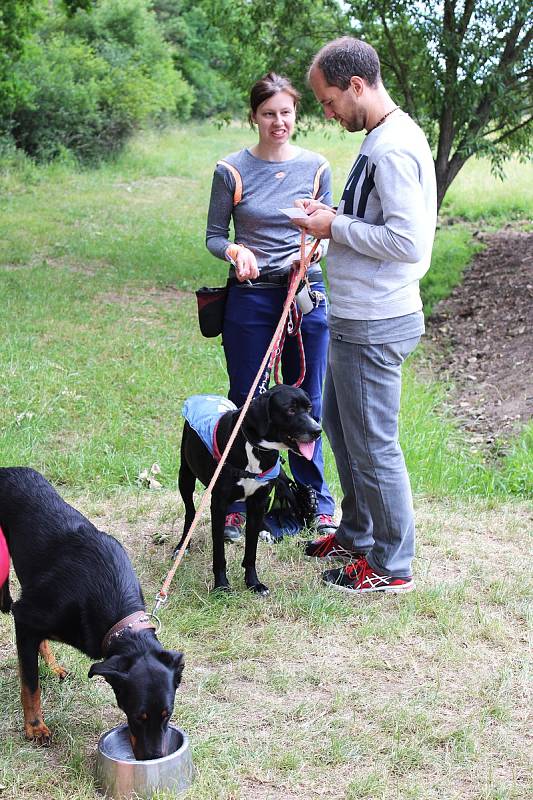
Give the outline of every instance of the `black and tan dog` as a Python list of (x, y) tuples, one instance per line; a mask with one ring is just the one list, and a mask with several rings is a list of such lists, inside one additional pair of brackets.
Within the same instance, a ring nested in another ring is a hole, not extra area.
[(67, 672), (56, 663), (48, 643), (51, 638), (71, 645), (94, 659), (106, 659), (91, 666), (88, 676), (102, 675), (113, 688), (118, 705), (126, 713), (133, 750), (137, 759), (155, 759), (165, 754), (167, 730), (183, 668), (183, 656), (179, 652), (163, 649), (147, 614), (140, 585), (126, 552), (116, 539), (100, 531), (80, 513), (65, 502), (43, 476), (30, 468), (0, 468), (0, 523), (21, 588), (20, 599), (12, 603), (8, 579), (0, 589), (0, 609), (6, 613), (11, 610), (14, 615), (26, 738), (48, 745), (52, 736), (42, 716), (38, 670), (38, 652), (57, 675), (63, 679)]
[[(311, 460), (316, 439), (320, 436), (321, 428), (311, 415), (311, 401), (304, 390), (285, 385), (278, 385), (253, 399), (212, 492), (211, 503), (213, 554), (213, 569), (216, 589), (229, 590), (224, 549), (224, 524), (228, 506), (235, 501), (244, 499), (246, 504), (246, 526), (244, 559), (245, 581), (248, 588), (263, 595), (268, 594), (268, 588), (259, 581), (256, 570), (257, 537), (264, 526), (264, 516), (269, 495), (279, 471), (279, 450), (289, 449)], [(196, 479), (208, 485), (239, 417), (240, 409), (224, 411), (225, 398), (199, 395), (189, 399), (184, 406), (185, 421), (181, 446), (181, 460), (178, 485), (185, 507), (185, 520), (183, 537), (175, 552), (179, 549), (192, 523), (195, 513), (193, 495)], [(214, 424), (211, 429), (205, 422), (204, 406), (211, 401), (215, 407)], [(201, 413), (196, 413), (197, 401), (201, 406)]]

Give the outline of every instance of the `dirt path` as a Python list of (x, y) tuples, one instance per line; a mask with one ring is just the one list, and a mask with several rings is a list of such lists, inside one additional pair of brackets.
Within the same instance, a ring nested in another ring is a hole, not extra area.
[(450, 297), (438, 304), (428, 324), (428, 337), (433, 346), (431, 350), (432, 367), (440, 377), (451, 379), (454, 384), (451, 402), (465, 429), (471, 431), (475, 440), (491, 444), (497, 436), (509, 437), (533, 416), (533, 380), (531, 366), (533, 335), (533, 233), (523, 230), (524, 226), (510, 225), (497, 233), (478, 233), (477, 237), (486, 247), (476, 254), (462, 284), (453, 291)]

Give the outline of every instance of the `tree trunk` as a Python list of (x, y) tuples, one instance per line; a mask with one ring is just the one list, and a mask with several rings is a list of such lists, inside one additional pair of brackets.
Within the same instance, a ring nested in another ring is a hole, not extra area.
[(450, 161), (442, 165), (435, 161), (435, 166), (437, 189), (437, 211), (440, 211), (441, 206), (447, 191), (453, 181), (466, 161), (466, 158), (458, 158), (456, 154)]

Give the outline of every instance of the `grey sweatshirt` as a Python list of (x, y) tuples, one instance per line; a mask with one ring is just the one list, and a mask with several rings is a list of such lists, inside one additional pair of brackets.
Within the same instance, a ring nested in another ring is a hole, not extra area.
[(260, 273), (281, 273), (289, 270), (284, 264), (290, 255), (299, 251), (300, 241), (300, 230), (278, 209), (292, 207), (297, 198), (322, 197), (323, 202), (331, 206), (331, 172), (328, 162), (321, 155), (301, 148), (293, 159), (281, 162), (264, 161), (252, 155), (247, 148), (223, 158), (237, 170), (242, 181), (242, 199), (234, 206), (236, 178), (227, 166), (218, 162), (213, 178), (206, 234), (206, 244), (211, 253), (224, 260), (226, 249), (231, 242), (229, 235), (230, 222), (233, 216), (236, 243), (245, 245), (255, 253)]
[(421, 310), (422, 306), (419, 290), (419, 281), (429, 268), (436, 223), (436, 184), (433, 160), (425, 135), (408, 115), (398, 110), (366, 136), (349, 176), (333, 224), (328, 254), (331, 312), (334, 317), (355, 320), (375, 320), (399, 317)]

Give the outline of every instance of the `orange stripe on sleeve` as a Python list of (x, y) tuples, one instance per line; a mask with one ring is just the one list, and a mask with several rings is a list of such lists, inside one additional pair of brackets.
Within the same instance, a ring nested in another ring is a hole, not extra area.
[(233, 176), (235, 180), (235, 187), (233, 201), (234, 206), (238, 205), (242, 198), (242, 193), (243, 189), (241, 176), (238, 170), (231, 164), (224, 160), (219, 160), (216, 165), (222, 165), (228, 169)]
[(321, 176), (325, 169), (329, 166), (328, 162), (324, 162), (318, 169), (315, 175), (313, 187), (313, 198), (317, 197), (319, 191), (320, 181)]

